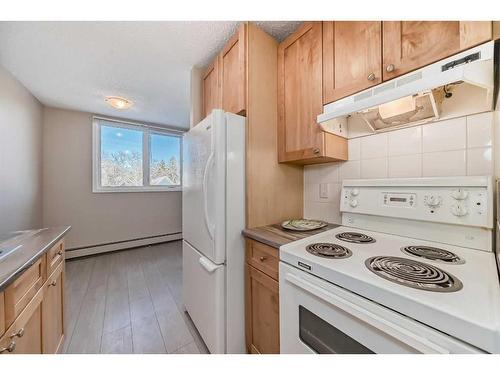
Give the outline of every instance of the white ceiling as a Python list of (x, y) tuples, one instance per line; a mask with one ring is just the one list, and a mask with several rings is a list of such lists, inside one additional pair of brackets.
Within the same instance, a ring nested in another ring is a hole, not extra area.
[[(181, 22), (167, 21), (163, 22), (0, 22), (0, 63), (45, 105), (78, 110), (178, 127), (187, 128), (189, 123), (189, 104), (190, 71), (192, 66), (206, 66), (236, 29), (238, 22)], [(297, 28), (300, 22), (267, 22), (255, 22), (278, 40), (282, 40)], [(132, 100), (135, 104), (131, 109), (124, 111), (115, 110), (104, 103), (104, 96), (119, 95)]]

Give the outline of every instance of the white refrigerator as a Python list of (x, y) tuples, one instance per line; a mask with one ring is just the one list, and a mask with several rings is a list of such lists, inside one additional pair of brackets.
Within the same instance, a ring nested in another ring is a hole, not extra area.
[(245, 225), (245, 118), (219, 110), (214, 110), (210, 115), (186, 133), (183, 138), (183, 209), (183, 302), (186, 309), (211, 353), (245, 353), (244, 294), (244, 242), (241, 232)]

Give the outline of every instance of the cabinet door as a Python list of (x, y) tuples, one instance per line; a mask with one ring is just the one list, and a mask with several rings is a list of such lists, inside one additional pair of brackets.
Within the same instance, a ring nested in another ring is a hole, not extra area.
[(279, 344), (279, 285), (277, 281), (247, 264), (246, 267), (246, 333), (247, 349), (249, 353), (264, 354), (272, 354), (279, 353), (280, 349)]
[(213, 109), (217, 109), (221, 107), (220, 102), (220, 95), (219, 72), (219, 61), (217, 57), (212, 64), (208, 67), (203, 77), (202, 87), (203, 91), (203, 108), (202, 115), (204, 119)]
[(280, 162), (301, 160), (323, 156), (324, 148), (324, 134), (316, 122), (316, 118), (322, 111), (322, 22), (307, 22), (293, 34), (280, 44), (278, 52), (278, 154)]
[(360, 91), (382, 82), (382, 22), (351, 21), (331, 22), (323, 22), (323, 98), (325, 104)]
[(245, 68), (246, 62), (246, 25), (244, 22), (240, 27), (234, 36), (228, 42), (223, 49), (220, 55), (221, 83), (222, 109), (228, 112), (239, 114), (245, 114), (246, 110)]
[(43, 353), (53, 354), (58, 352), (59, 348), (64, 336), (64, 279), (64, 263), (60, 263), (56, 270), (48, 279), (44, 296), (42, 303), (42, 326), (43, 348)]
[(488, 40), (492, 38), (492, 22), (426, 21), (383, 21), (383, 76), (384, 80), (390, 79), (432, 63)]
[(5, 333), (0, 342), (0, 354), (42, 354), (42, 340), (41, 317), (41, 303), (43, 296), (43, 291), (41, 288)]

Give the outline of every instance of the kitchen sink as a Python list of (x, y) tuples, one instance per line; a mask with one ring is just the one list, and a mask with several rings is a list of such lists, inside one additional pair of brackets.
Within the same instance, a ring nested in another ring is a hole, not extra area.
[(11, 232), (1, 235), (0, 236), (0, 261), (7, 256), (13, 252), (17, 250), (23, 246), (22, 243), (28, 238), (37, 234), (46, 229), (38, 229), (34, 230), (28, 230)]

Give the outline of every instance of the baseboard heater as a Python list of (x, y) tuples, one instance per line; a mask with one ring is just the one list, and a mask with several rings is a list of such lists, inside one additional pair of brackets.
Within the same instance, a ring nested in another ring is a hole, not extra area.
[(164, 234), (146, 237), (137, 238), (126, 240), (93, 245), (66, 249), (66, 259), (68, 259), (86, 256), (126, 249), (166, 242), (182, 239), (182, 232), (176, 232), (174, 233)]

